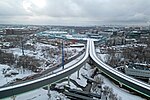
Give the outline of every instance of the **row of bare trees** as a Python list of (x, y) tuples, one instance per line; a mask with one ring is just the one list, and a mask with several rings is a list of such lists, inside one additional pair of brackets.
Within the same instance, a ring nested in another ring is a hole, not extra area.
[(1, 50), (0, 51), (0, 62), (1, 64), (5, 64), (10, 65), (10, 66), (15, 64), (16, 66), (16, 67), (20, 68), (22, 66), (24, 68), (31, 69), (29, 70), (35, 71), (37, 67), (38, 68), (40, 65), (39, 60), (35, 59), (34, 57), (24, 56), (20, 56), (18, 57), (13, 55), (15, 54), (11, 53), (7, 53)]
[[(145, 42), (143, 42), (147, 44), (145, 45), (139, 45), (133, 44), (133, 46), (125, 47), (122, 49), (118, 50), (115, 48), (107, 49), (107, 51), (109, 55), (108, 61), (107, 63), (113, 66), (123, 64), (130, 62), (136, 63), (135, 62), (141, 63), (145, 63), (149, 64), (150, 62), (150, 38)], [(121, 61), (123, 57), (124, 61), (124, 62)]]
[(100, 75), (96, 75), (94, 78), (94, 79), (96, 82), (92, 84), (92, 90), (93, 92), (101, 95), (102, 100), (121, 100), (122, 98), (118, 96), (118, 95), (114, 93), (113, 88), (111, 88), (108, 86), (104, 85), (104, 77), (103, 77)]
[(14, 55), (11, 53), (5, 53), (4, 51), (0, 50), (0, 62), (1, 64), (5, 64), (12, 65), (14, 63), (15, 59)]
[(149, 63), (150, 61), (150, 48), (149, 47), (145, 47), (139, 46), (137, 47), (129, 48), (125, 48), (122, 53), (124, 58), (127, 59), (129, 59), (130, 62), (136, 62), (145, 63)]

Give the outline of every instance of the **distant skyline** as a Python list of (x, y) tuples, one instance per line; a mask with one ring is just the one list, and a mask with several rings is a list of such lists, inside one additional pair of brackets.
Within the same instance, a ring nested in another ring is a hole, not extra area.
[(150, 0), (0, 0), (0, 24), (36, 24), (40, 25), (44, 24), (51, 25), (108, 25), (112, 24), (118, 25), (116, 24), (129, 25), (142, 25), (146, 25), (150, 24)]

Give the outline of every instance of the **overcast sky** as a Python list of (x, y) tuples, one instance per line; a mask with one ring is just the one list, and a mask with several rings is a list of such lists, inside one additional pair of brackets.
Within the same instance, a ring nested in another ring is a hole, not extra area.
[(10, 23), (11, 24), (41, 24), (60, 25), (94, 25), (115, 24), (148, 24), (150, 21), (150, 0), (0, 0), (0, 24)]

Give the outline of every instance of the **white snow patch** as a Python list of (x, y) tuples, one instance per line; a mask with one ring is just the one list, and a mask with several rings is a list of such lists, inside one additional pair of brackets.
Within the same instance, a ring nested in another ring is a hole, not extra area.
[(22, 78), (36, 73), (29, 71), (31, 70), (27, 70), (23, 69), (25, 70), (17, 69), (13, 68), (13, 69), (8, 71), (7, 73), (15, 72), (13, 71), (20, 73), (16, 75), (14, 75), (11, 77), (4, 77), (4, 75), (2, 71), (5, 67), (5, 69), (8, 68), (12, 68), (10, 66), (2, 64), (0, 64), (0, 78), (1, 76), (0, 81), (0, 86), (2, 86), (8, 83), (17, 78), (21, 79)]
[(112, 82), (107, 78), (104, 76), (102, 77), (104, 77), (104, 81), (105, 85), (111, 87), (109, 88), (113, 88), (114, 93), (118, 95), (118, 96), (122, 98), (122, 100), (144, 100), (144, 99), (138, 96), (131, 94), (125, 90), (121, 88)]

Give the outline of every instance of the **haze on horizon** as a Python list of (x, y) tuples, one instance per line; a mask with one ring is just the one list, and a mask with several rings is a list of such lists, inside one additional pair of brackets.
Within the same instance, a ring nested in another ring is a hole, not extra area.
[(150, 21), (150, 0), (0, 0), (0, 24), (39, 24), (60, 25), (95, 25), (114, 24), (144, 24), (148, 25)]

